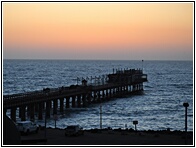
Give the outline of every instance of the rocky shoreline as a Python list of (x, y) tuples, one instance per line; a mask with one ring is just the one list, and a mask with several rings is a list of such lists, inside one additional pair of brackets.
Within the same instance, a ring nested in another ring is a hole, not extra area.
[(193, 145), (193, 132), (187, 132), (187, 134), (184, 133), (186, 132), (178, 131), (172, 131), (168, 130), (156, 131), (152, 130), (144, 131), (135, 131), (132, 129), (101, 129), (103, 130), (98, 129), (84, 130), (84, 135), (76, 136), (65, 136), (65, 130), (63, 129), (59, 129), (47, 128), (46, 130), (44, 129), (41, 130), (36, 134), (33, 133), (29, 135), (22, 135), (21, 137), (22, 145), (74, 145), (78, 146), (79, 145), (85, 146), (86, 145), (119, 145), (117, 146), (124, 145), (179, 145)]

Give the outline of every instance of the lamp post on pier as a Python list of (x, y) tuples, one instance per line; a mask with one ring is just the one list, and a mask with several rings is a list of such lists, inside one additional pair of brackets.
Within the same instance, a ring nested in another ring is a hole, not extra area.
[(46, 138), (46, 130), (47, 120), (47, 116), (45, 112), (45, 123), (44, 134), (44, 138)]
[(136, 126), (138, 123), (138, 121), (136, 120), (134, 120), (133, 123), (135, 125), (135, 131), (137, 131), (137, 127)]
[(185, 106), (185, 144), (187, 144), (187, 109), (189, 106), (189, 105), (186, 101), (185, 103), (183, 103), (184, 108)]
[(102, 105), (100, 105), (100, 130), (102, 130)]

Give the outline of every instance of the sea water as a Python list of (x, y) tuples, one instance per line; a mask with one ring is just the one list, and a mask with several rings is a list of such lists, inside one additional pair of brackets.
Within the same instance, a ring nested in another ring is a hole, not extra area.
[[(77, 78), (87, 78), (104, 75), (111, 73), (115, 70), (127, 69), (128, 68), (143, 69), (144, 73), (148, 75), (148, 82), (144, 82), (144, 92), (140, 95), (135, 95), (118, 98), (112, 100), (101, 104), (102, 108), (102, 128), (112, 127), (113, 128), (134, 128), (133, 121), (138, 120), (137, 130), (164, 130), (170, 128), (170, 130), (184, 130), (185, 122), (185, 109), (183, 106), (184, 101), (189, 103), (188, 112), (188, 130), (193, 132), (193, 62), (191, 61), (127, 61), (77, 60), (3, 60), (3, 95), (6, 95), (18, 93), (23, 93), (31, 91), (40, 90), (44, 88), (55, 88), (63, 86), (68, 86), (79, 83)], [(100, 104), (94, 104), (84, 108), (68, 109), (62, 114), (58, 114), (56, 124), (57, 128), (65, 128), (67, 125), (78, 124), (85, 129), (96, 128), (100, 128)], [(55, 122), (52, 116), (47, 121), (47, 127), (55, 127)], [(42, 121), (36, 120), (37, 123), (44, 124), (44, 120)]]

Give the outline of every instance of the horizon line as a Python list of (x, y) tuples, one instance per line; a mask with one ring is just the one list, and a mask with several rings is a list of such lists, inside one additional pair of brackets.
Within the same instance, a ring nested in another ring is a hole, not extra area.
[(70, 59), (54, 58), (42, 58), (44, 59), (38, 58), (4, 58), (1, 60), (63, 60), (78, 61), (192, 61), (193, 63), (193, 59), (189, 60), (185, 60), (179, 59), (180, 60), (174, 59), (164, 59), (166, 60), (162, 59), (149, 59), (151, 60), (147, 59), (132, 59), (134, 60), (128, 59)]

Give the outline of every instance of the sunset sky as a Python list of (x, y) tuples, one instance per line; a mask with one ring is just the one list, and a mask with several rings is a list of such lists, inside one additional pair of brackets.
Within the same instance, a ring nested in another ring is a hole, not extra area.
[(21, 2), (7, 2), (3, 2), (3, 57), (5, 59), (74, 59), (117, 60), (193, 60), (193, 3), (170, 3), (162, 2), (152, 3), (148, 2), (144, 3), (122, 2), (51, 2)]

